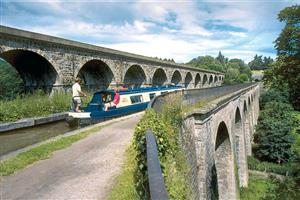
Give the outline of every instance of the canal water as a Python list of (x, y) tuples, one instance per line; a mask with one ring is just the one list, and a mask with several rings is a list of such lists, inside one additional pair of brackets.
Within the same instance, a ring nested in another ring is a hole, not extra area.
[(76, 127), (70, 128), (68, 124), (63, 120), (64, 121), (60, 121), (42, 125), (14, 130), (0, 133), (0, 157), (8, 153), (25, 147), (45, 140), (65, 133), (76, 129)]

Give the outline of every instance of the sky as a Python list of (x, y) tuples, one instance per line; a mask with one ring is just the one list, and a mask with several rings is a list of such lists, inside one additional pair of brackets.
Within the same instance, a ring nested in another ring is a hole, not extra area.
[(0, 0), (0, 24), (6, 26), (40, 33), (128, 52), (146, 56), (173, 59), (179, 63), (185, 63), (198, 56), (210, 55), (216, 57), (219, 51), (228, 58), (239, 58), (247, 62), (251, 61), (255, 54), (276, 58), (276, 51), (274, 47), (274, 42), (284, 25), (277, 20), (277, 14), (284, 8), (291, 5), (300, 4), (300, 0), (200, 0), (196, 1), (192, 0), (181, 1), (171, 0), (150, 0), (144, 1), (122, 0), (63, 0)]

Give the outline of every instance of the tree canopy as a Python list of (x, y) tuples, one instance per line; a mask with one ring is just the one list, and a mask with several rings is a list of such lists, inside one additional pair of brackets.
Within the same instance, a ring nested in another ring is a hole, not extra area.
[(279, 21), (285, 23), (285, 25), (279, 36), (275, 42), (275, 47), (277, 51), (277, 60), (267, 71), (266, 69), (265, 78), (266, 84), (270, 87), (274, 87), (279, 88), (283, 85), (287, 86), (289, 92), (290, 98), (289, 98), (295, 109), (300, 110), (300, 5), (295, 5), (284, 9), (279, 13), (278, 17)]
[(3, 99), (10, 99), (15, 98), (15, 96), (21, 92), (23, 88), (22, 85), (23, 85), (23, 81), (20, 76), (19, 74), (11, 65), (4, 61), (0, 59), (0, 100)]
[(253, 60), (248, 63), (249, 66), (251, 70), (263, 70), (267, 69), (268, 66), (274, 62), (274, 60), (270, 57), (264, 57), (261, 55), (259, 55), (261, 56), (255, 55)]
[(219, 53), (217, 57), (215, 58), (211, 56), (197, 56), (199, 57), (193, 59), (189, 62), (187, 64), (192, 66), (211, 70), (218, 71), (225, 73), (225, 78), (224, 82), (227, 84), (241, 83), (249, 81), (251, 78), (251, 71), (247, 64), (242, 60), (237, 58), (231, 59), (230, 60), (223, 55), (222, 54), (220, 50)]

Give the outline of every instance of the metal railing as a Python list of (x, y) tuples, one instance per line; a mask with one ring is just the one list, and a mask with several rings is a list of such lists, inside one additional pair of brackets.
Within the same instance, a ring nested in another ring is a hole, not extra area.
[(154, 134), (150, 129), (146, 133), (147, 158), (148, 178), (149, 182), (150, 198), (153, 200), (167, 200), (168, 198), (168, 194), (167, 194), (165, 186), (159, 159), (158, 157), (158, 153), (157, 146)]

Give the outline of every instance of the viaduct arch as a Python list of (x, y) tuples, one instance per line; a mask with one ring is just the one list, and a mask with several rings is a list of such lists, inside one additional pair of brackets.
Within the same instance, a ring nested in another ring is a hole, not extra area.
[[(147, 85), (155, 85), (172, 84), (183, 85), (189, 88), (197, 88), (217, 86), (221, 85), (224, 75), (223, 73), (197, 68), (192, 68), (187, 66), (164, 61), (148, 57), (115, 50), (91, 45), (68, 40), (12, 28), (0, 26), (0, 58), (11, 64), (21, 75), (27, 88), (45, 88), (48, 90), (69, 88), (73, 81), (77, 76), (81, 77), (88, 88), (93, 89), (112, 88), (121, 85), (136, 87)], [(219, 77), (214, 82), (212, 77)], [(209, 76), (209, 82), (206, 80)]]

